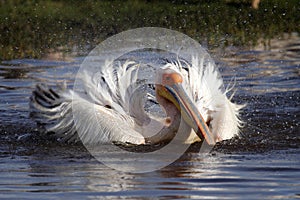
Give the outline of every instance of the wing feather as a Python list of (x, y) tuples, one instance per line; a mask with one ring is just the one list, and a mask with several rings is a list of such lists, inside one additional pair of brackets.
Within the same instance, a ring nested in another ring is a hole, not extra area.
[(128, 61), (116, 68), (112, 67), (112, 63), (107, 62), (100, 73), (91, 77), (85, 72), (81, 75), (81, 79), (84, 86), (84, 94), (78, 94), (71, 90), (66, 89), (65, 85), (56, 91), (42, 84), (37, 86), (33, 92), (30, 101), (31, 115), (43, 129), (41, 129), (43, 133), (54, 136), (57, 140), (65, 142), (78, 142), (80, 139), (88, 143), (99, 143), (115, 141), (122, 142), (127, 142), (135, 144), (140, 144), (145, 142), (143, 136), (134, 130), (134, 116), (130, 116), (130, 97), (135, 90), (135, 83), (137, 79), (138, 65), (133, 62)]

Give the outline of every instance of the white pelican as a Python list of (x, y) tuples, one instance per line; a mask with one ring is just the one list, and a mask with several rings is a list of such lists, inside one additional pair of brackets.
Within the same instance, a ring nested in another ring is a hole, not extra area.
[[(44, 128), (42, 132), (54, 135), (58, 140), (68, 142), (77, 142), (79, 138), (76, 132), (81, 131), (80, 139), (86, 142), (92, 142), (96, 140), (104, 143), (113, 141), (136, 144), (155, 143), (172, 139), (177, 132), (180, 123), (186, 123), (186, 138), (185, 143), (192, 143), (196, 141), (205, 140), (212, 145), (219, 141), (229, 139), (238, 134), (240, 125), (239, 112), (242, 106), (231, 102), (231, 98), (226, 97), (229, 88), (222, 91), (223, 81), (218, 72), (214, 63), (203, 63), (203, 58), (193, 58), (191, 65), (184, 61), (167, 62), (155, 71), (155, 82), (153, 86), (154, 94), (147, 94), (139, 93), (134, 86), (138, 81), (137, 74), (141, 64), (131, 61), (119, 63), (118, 68), (112, 68), (112, 62), (107, 62), (106, 66), (102, 67), (97, 80), (93, 79), (90, 75), (84, 74), (82, 80), (86, 90), (80, 94), (64, 87), (55, 91), (45, 85), (37, 85), (30, 99), (31, 116)], [(149, 100), (162, 107), (165, 113), (165, 118), (159, 118), (146, 112), (143, 104)], [(161, 127), (156, 134), (151, 136), (144, 134), (158, 127)], [(79, 117), (73, 118), (74, 111)], [(150, 120), (152, 125), (148, 125)]]

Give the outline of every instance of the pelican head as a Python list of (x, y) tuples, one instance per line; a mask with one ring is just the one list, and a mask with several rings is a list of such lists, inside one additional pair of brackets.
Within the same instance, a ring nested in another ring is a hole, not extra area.
[(166, 101), (162, 101), (167, 99), (168, 104), (172, 104), (174, 108), (178, 110), (181, 114), (183, 119), (194, 131), (199, 137), (203, 142), (205, 139), (208, 144), (213, 145), (215, 144), (215, 140), (207, 125), (202, 116), (198, 110), (194, 102), (188, 95), (185, 90), (183, 86), (183, 79), (182, 75), (178, 72), (169, 68), (165, 68), (167, 69), (162, 69), (158, 72), (156, 84), (156, 96), (158, 101), (162, 106), (166, 106)]

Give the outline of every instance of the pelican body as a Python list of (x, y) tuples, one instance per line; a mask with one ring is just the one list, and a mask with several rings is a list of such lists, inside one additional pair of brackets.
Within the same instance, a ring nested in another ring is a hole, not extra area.
[[(172, 140), (179, 130), (179, 124), (184, 125), (184, 143), (191, 143), (204, 140), (211, 145), (223, 140), (229, 139), (239, 134), (239, 129), (241, 122), (239, 118), (239, 112), (242, 106), (234, 103), (226, 96), (229, 89), (222, 90), (223, 82), (213, 62), (204, 64), (201, 58), (194, 57), (190, 64), (179, 59), (173, 62), (169, 61), (155, 68), (153, 80), (150, 87), (152, 91), (145, 91), (145, 87), (141, 87), (142, 81), (139, 77), (139, 71), (147, 66), (133, 61), (117, 62), (107, 62), (100, 70), (96, 77), (87, 73), (82, 74), (81, 79), (84, 89), (81, 93), (68, 89), (65, 84), (56, 90), (42, 84), (37, 86), (30, 99), (31, 117), (35, 119), (42, 128), (43, 133), (54, 136), (58, 140), (64, 142), (76, 142), (81, 140), (87, 143), (100, 143), (115, 142), (138, 144), (153, 144), (165, 141)], [(160, 112), (153, 111), (160, 109)]]

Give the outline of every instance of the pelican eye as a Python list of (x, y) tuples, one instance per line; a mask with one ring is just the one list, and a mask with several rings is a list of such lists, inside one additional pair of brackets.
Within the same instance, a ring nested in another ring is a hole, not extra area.
[(165, 121), (166, 125), (170, 125), (172, 121), (171, 118), (170, 119), (169, 117), (165, 119)]

